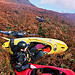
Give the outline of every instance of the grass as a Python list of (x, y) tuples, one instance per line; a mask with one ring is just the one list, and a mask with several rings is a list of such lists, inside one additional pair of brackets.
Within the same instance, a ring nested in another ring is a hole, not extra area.
[(5, 50), (4, 49), (0, 49), (0, 52), (4, 52)]
[(0, 48), (0, 53), (2, 51)]
[(67, 68), (69, 67), (65, 64), (61, 64), (61, 68)]
[(70, 57), (69, 62), (75, 62), (75, 59), (71, 58)]
[(11, 30), (11, 27), (9, 26), (7, 26), (7, 30)]
[(56, 27), (51, 24), (50, 27), (50, 28), (55, 29)]
[(50, 22), (48, 17), (47, 20), (48, 25)]
[(38, 23), (38, 25), (41, 25), (41, 23)]

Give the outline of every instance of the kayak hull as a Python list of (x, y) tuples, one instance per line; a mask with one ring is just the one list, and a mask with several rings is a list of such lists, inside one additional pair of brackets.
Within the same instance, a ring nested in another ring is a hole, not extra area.
[[(32, 42), (36, 42), (46, 44), (46, 45), (50, 45), (51, 47), (51, 51), (47, 53), (49, 54), (52, 54), (61, 53), (67, 50), (68, 48), (68, 46), (62, 41), (55, 39), (47, 38), (33, 37), (28, 37), (24, 38), (20, 38), (14, 39), (14, 45), (17, 45), (19, 43), (17, 42), (24, 41), (28, 44)], [(13, 52), (11, 50), (10, 46), (10, 40), (8, 38), (4, 38), (4, 39), (9, 40), (9, 41), (6, 42), (1, 46), (5, 49), (6, 48), (10, 49), (8, 51), (11, 53), (9, 54), (13, 54)]]
[[(30, 64), (35, 66), (37, 68), (44, 68), (42, 69), (46, 68), (49, 69), (58, 70), (65, 73), (63, 74), (65, 75), (75, 75), (75, 74), (72, 70), (68, 69), (65, 69), (52, 66), (41, 65), (35, 64), (31, 64), (30, 62)], [(23, 71), (19, 72), (18, 73), (15, 69), (15, 73), (18, 75), (31, 75), (31, 72), (35, 69), (31, 69), (29, 68)], [(47, 73), (44, 73), (40, 75), (45, 75), (43, 74), (47, 75), (46, 74), (48, 75), (48, 74), (51, 75), (49, 73), (47, 74)], [(58, 73), (57, 75), (59, 75)]]

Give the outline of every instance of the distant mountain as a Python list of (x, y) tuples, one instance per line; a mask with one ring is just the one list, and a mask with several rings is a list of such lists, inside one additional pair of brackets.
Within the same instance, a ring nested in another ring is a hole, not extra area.
[(0, 0), (0, 1), (4, 1), (9, 2), (17, 3), (25, 5), (36, 6), (34, 5), (32, 3), (31, 4), (29, 0)]
[(64, 13), (60, 14), (62, 15), (71, 22), (72, 26), (75, 26), (75, 13)]

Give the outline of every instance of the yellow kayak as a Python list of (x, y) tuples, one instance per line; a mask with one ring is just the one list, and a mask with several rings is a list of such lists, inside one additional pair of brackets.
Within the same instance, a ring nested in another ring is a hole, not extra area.
[[(20, 38), (14, 39), (14, 45), (17, 45), (19, 43), (17, 42), (24, 41), (28, 44), (32, 42), (36, 42), (41, 43), (48, 45), (52, 46), (51, 47), (51, 51), (47, 53), (49, 54), (52, 54), (61, 53), (67, 50), (68, 48), (68, 46), (62, 41), (55, 39), (47, 38), (33, 37), (27, 37), (23, 38)], [(10, 52), (10, 54), (13, 54), (12, 50), (11, 52), (10, 43), (10, 39), (3, 37), (1, 37), (9, 41), (6, 42), (2, 45), (3, 49), (8, 48), (8, 52)]]

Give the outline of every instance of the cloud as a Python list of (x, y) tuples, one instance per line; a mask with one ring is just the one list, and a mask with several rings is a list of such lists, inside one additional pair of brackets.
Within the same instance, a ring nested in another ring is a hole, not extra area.
[(49, 4), (53, 5), (67, 9), (75, 9), (75, 0), (41, 0), (41, 4)]
[(56, 2), (58, 0), (50, 0), (52, 1), (48, 0), (41, 0), (41, 3), (44, 4), (52, 4)]

